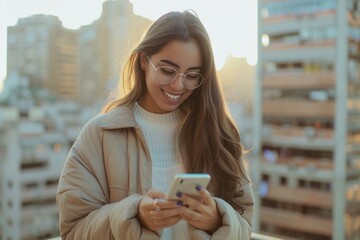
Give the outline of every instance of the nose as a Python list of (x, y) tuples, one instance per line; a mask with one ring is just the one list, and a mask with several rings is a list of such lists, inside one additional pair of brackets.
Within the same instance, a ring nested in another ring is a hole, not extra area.
[(184, 74), (178, 74), (173, 82), (170, 83), (170, 85), (173, 89), (180, 90), (184, 88), (183, 80)]

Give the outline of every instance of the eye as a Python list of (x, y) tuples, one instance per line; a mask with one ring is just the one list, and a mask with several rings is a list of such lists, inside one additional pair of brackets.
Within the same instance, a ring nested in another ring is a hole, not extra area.
[(170, 67), (161, 67), (158, 69), (161, 73), (162, 74), (172, 76), (177, 75), (177, 74), (176, 70)]
[(185, 79), (192, 80), (200, 80), (202, 76), (200, 73), (194, 72), (189, 72), (191, 73), (187, 73), (185, 77), (187, 78)]

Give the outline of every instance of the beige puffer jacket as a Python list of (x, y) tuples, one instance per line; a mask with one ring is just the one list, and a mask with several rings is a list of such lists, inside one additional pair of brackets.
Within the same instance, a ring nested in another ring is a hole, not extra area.
[[(136, 218), (139, 203), (143, 196), (151, 187), (151, 173), (152, 165), (142, 132), (136, 123), (133, 113), (132, 106), (122, 106), (114, 109), (110, 112), (96, 117), (89, 121), (81, 132), (69, 153), (60, 178), (56, 200), (58, 205), (60, 221), (60, 234), (63, 239), (120, 239), (124, 240), (153, 239), (160, 239), (161, 231), (154, 232), (141, 226)], [(244, 188), (244, 205), (248, 207), (242, 216), (222, 199), (215, 198), (219, 212), (223, 217), (223, 226), (216, 231), (212, 236), (201, 230), (188, 227), (189, 235), (193, 240), (207, 239), (222, 240), (249, 239), (252, 231), (251, 224), (253, 212), (253, 194), (249, 183)]]

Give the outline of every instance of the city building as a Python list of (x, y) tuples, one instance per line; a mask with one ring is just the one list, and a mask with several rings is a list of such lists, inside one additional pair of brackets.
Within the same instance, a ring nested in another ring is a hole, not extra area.
[(360, 70), (360, 0), (258, 0), (259, 30), (259, 51), (257, 71), (255, 113), (256, 128), (254, 129), (255, 149), (257, 160), (255, 186), (260, 193), (256, 199), (255, 231), (287, 239), (309, 239), (318, 240), (333, 239), (340, 240), (344, 239), (353, 240), (360, 239)]
[(64, 28), (58, 17), (47, 15), (39, 14), (28, 17), (19, 19), (17, 25), (8, 27), (7, 42), (7, 75), (15, 73), (25, 76), (29, 79), (29, 86), (32, 88), (44, 88), (56, 94), (60, 99), (71, 100), (78, 100), (77, 53), (77, 35), (76, 31)]
[[(5, 82), (4, 92), (0, 94), (1, 98), (0, 105), (0, 239), (16, 240), (25, 239), (45, 239), (59, 235), (57, 206), (55, 200), (58, 180), (69, 150), (83, 126), (90, 118), (96, 114), (95, 109), (87, 108), (68, 101), (55, 101), (43, 90), (29, 89), (24, 77), (17, 77), (13, 76), (11, 80)], [(5, 93), (7, 97), (1, 96)]]
[(150, 25), (151, 21), (138, 15), (134, 15), (133, 10), (133, 5), (127, 0), (112, 0), (103, 2), (103, 8), (101, 16), (90, 25), (83, 26), (78, 30), (79, 34), (78, 40), (79, 52), (79, 70), (80, 102), (87, 104), (92, 104), (96, 100), (103, 103), (106, 102), (111, 92), (116, 89), (116, 85), (120, 77), (119, 74), (123, 65), (124, 60), (128, 53), (139, 41), (146, 28)]

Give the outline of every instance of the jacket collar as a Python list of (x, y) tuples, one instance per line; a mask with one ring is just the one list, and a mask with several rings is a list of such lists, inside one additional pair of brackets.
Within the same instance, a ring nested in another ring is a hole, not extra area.
[(104, 129), (118, 129), (123, 128), (136, 127), (137, 125), (134, 115), (133, 110), (133, 104), (129, 105), (116, 107), (109, 112), (103, 115), (102, 120), (100, 123), (100, 127)]

